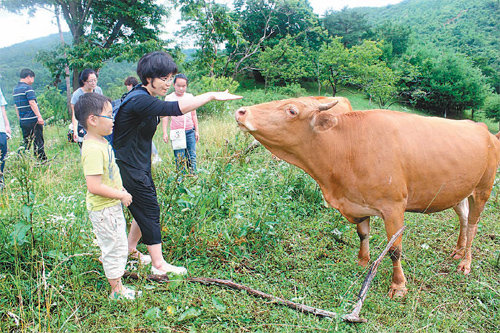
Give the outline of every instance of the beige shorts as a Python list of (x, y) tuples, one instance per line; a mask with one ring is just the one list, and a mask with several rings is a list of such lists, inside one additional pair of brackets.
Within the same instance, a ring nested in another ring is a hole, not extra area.
[(128, 244), (126, 230), (126, 222), (123, 213), (121, 203), (114, 206), (97, 211), (89, 211), (89, 217), (92, 223), (94, 233), (97, 239), (97, 243), (101, 250), (102, 254), (102, 262), (105, 274), (108, 279), (116, 279), (121, 277), (124, 273), (128, 255)]

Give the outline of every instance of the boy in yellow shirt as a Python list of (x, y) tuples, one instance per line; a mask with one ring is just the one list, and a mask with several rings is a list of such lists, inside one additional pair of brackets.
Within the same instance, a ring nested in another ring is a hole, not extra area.
[(84, 127), (87, 132), (83, 142), (81, 154), (83, 168), (87, 186), (86, 202), (89, 215), (98, 244), (102, 252), (102, 264), (111, 288), (110, 299), (133, 299), (140, 294), (122, 285), (121, 278), (125, 270), (128, 254), (128, 245), (126, 231), (126, 224), (121, 205), (129, 206), (132, 201), (132, 196), (123, 188), (119, 168), (115, 162), (114, 153), (110, 145), (104, 136), (111, 134), (113, 129), (112, 107), (109, 98), (96, 93), (83, 94), (74, 106), (75, 116), (80, 124)]

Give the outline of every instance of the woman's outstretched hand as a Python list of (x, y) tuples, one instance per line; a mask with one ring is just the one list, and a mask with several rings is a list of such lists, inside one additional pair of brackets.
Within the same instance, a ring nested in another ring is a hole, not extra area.
[(211, 94), (213, 95), (214, 99), (214, 100), (221, 101), (233, 100), (242, 99), (243, 97), (244, 96), (236, 95), (232, 94), (227, 91), (229, 90), (226, 90), (222, 92), (212, 92)]

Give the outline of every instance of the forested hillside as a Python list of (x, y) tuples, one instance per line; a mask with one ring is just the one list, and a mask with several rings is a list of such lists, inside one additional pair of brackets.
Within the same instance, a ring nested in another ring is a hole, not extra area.
[[(19, 71), (23, 68), (31, 68), (36, 74), (36, 80), (33, 87), (39, 92), (48, 84), (50, 84), (51, 80), (49, 71), (41, 64), (36, 61), (35, 57), (38, 51), (52, 49), (60, 43), (59, 36), (55, 34), (23, 42), (8, 47), (0, 48), (0, 73), (2, 77), (0, 80), (0, 85), (7, 100), (11, 105), (12, 99), (11, 93), (14, 86), (19, 79)], [(63, 37), (67, 40), (71, 40), (70, 34), (66, 33)]]
[(498, 27), (500, 20), (500, 2), (496, 0), (407, 0), (391, 6), (376, 8), (357, 8), (352, 10), (366, 15), (366, 17), (371, 24), (376, 25), (384, 21), (388, 21), (409, 27), (414, 33), (415, 40), (419, 43), (425, 43), (430, 42), (443, 49), (452, 48), (455, 52), (467, 54), (489, 79), (498, 92), (500, 88), (500, 31)]

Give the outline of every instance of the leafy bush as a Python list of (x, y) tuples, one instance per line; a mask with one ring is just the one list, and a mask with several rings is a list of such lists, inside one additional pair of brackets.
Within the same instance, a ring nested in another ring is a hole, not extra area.
[(299, 97), (303, 96), (308, 95), (308, 94), (307, 90), (303, 88), (300, 84), (296, 83), (292, 83), (282, 87), (274, 87), (274, 88), (270, 90), (275, 94), (280, 95), (285, 95), (289, 97), (287, 98), (295, 97)]
[[(227, 77), (212, 77), (204, 76), (199, 79), (194, 81), (190, 85), (190, 91), (195, 95), (201, 94), (206, 92), (215, 91), (222, 91), (227, 90), (233, 94), (239, 86), (239, 83), (231, 78)], [(199, 108), (200, 114), (203, 115), (210, 115), (221, 114), (228, 109), (225, 102), (211, 102)]]
[(58, 88), (51, 86), (49, 86), (37, 99), (38, 104), (42, 115), (49, 123), (52, 122), (62, 120), (69, 120), (70, 116), (68, 111), (66, 98)]
[(482, 108), (484, 112), (486, 117), (494, 120), (495, 121), (500, 122), (500, 95), (498, 94), (490, 94), (485, 100), (485, 102), (483, 108)]
[(239, 92), (245, 98), (236, 101), (231, 104), (233, 109), (235, 109), (241, 106), (246, 106), (264, 103), (277, 100), (287, 99), (293, 97), (297, 97), (311, 95), (303, 88), (297, 84), (294, 84), (283, 87), (275, 87), (272, 89), (268, 89), (267, 92), (263, 89), (255, 89), (255, 90)]

